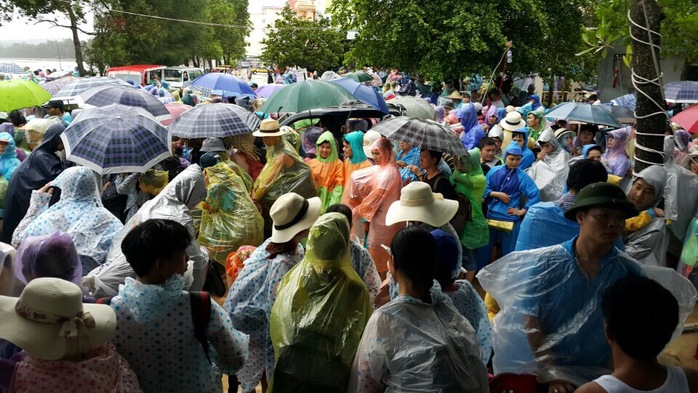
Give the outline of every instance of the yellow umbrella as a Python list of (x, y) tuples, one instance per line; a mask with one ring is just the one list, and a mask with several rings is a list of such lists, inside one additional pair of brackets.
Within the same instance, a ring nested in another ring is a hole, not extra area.
[(9, 112), (13, 110), (36, 106), (39, 106), (51, 99), (51, 94), (37, 84), (31, 81), (22, 79), (15, 79), (7, 81), (0, 81), (0, 111)]

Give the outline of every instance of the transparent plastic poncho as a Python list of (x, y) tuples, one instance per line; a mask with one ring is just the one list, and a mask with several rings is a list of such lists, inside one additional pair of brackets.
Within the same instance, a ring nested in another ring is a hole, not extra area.
[(328, 391), (341, 392), (346, 391), (353, 359), (364, 329), (373, 309), (367, 289), (352, 267), (349, 243), (350, 232), (349, 224), (344, 216), (338, 213), (330, 213), (320, 217), (310, 230), (305, 258), (284, 276), (271, 314), (270, 331), (276, 359), (276, 364), (271, 388), (273, 392), (296, 392), (302, 388), (308, 391)]
[(214, 166), (206, 168), (204, 172), (208, 180), (207, 196), (205, 201), (200, 205), (202, 213), (198, 242), (208, 250), (210, 258), (225, 266), (228, 255), (244, 245), (251, 245), (256, 246), (262, 243), (264, 239), (264, 220), (248, 194), (243, 180), (233, 172), (224, 161)]
[(537, 141), (551, 144), (554, 150), (548, 154), (541, 160), (537, 160), (526, 172), (536, 184), (540, 192), (541, 201), (548, 202), (557, 201), (563, 194), (566, 186), (566, 182), (570, 168), (569, 163), (570, 155), (560, 146), (559, 141), (555, 138), (552, 129), (545, 129)]
[[(545, 383), (555, 380), (564, 380), (578, 386), (610, 372), (611, 362), (611, 351), (606, 341), (600, 304), (603, 293), (617, 280), (629, 274), (644, 275), (657, 281), (668, 289), (677, 298), (680, 308), (680, 316), (675, 337), (679, 334), (686, 318), (693, 310), (697, 297), (696, 290), (691, 283), (669, 268), (641, 266), (626, 254), (614, 248), (601, 259), (599, 271), (593, 279), (587, 279), (576, 263), (571, 241), (562, 244), (533, 250), (511, 253), (481, 270), (477, 277), (485, 290), (498, 302), (501, 310), (494, 318), (494, 350), (493, 365), (495, 374), (506, 372), (522, 374), (536, 374), (539, 382)], [(538, 342), (536, 353), (532, 348), (530, 342)]]

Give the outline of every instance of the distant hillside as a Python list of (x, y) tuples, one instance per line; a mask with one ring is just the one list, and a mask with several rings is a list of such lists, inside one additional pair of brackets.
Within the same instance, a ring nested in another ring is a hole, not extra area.
[(73, 43), (71, 39), (65, 39), (63, 40), (49, 40), (45, 42), (37, 43), (30, 43), (18, 41), (0, 41), (0, 58), (59, 58), (75, 58)]

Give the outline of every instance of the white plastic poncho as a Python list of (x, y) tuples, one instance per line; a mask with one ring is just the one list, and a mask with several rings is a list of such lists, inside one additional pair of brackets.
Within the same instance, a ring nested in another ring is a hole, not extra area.
[(192, 290), (198, 290), (202, 288), (208, 257), (195, 241), (196, 233), (192, 215), (189, 211), (206, 198), (206, 187), (199, 165), (193, 164), (178, 175), (156, 197), (145, 203), (114, 238), (107, 256), (107, 262), (91, 272), (83, 278), (82, 285), (95, 297), (114, 296), (118, 293), (119, 285), (124, 283), (127, 277), (135, 277), (133, 270), (126, 260), (121, 250), (121, 243), (130, 230), (137, 225), (149, 219), (168, 219), (176, 221), (185, 226), (194, 240), (186, 250), (191, 266), (193, 262), (193, 279)]
[(431, 305), (408, 296), (401, 296), (375, 311), (366, 326), (354, 362), (348, 392), (445, 392), (474, 393), (489, 392), (487, 371), (480, 359), (480, 353), (474, 330), (470, 324), (454, 307), (451, 301), (435, 283), (431, 290)]
[(545, 142), (553, 146), (554, 150), (543, 159), (535, 162), (526, 172), (534, 181), (540, 192), (541, 201), (547, 202), (556, 201), (563, 195), (569, 170), (569, 163), (570, 156), (560, 145), (552, 130), (548, 128), (540, 135), (538, 142)]
[(664, 207), (666, 219), (673, 221), (668, 227), (678, 239), (683, 240), (691, 220), (698, 207), (698, 177), (679, 165), (676, 165), (672, 159), (672, 155), (674, 147), (674, 136), (666, 136), (664, 146), (665, 161), (664, 166), (667, 172), (666, 186), (664, 192)]
[[(658, 267), (643, 267), (626, 254), (614, 248), (602, 258), (597, 275), (592, 280), (587, 279), (576, 263), (572, 246), (574, 239), (562, 244), (538, 249), (511, 253), (481, 270), (477, 277), (483, 287), (498, 303), (501, 310), (493, 319), (494, 335), (494, 351), (493, 364), (495, 374), (507, 372), (537, 375), (538, 380), (543, 383), (558, 379), (564, 380), (578, 386), (610, 372), (611, 351), (607, 344), (603, 329), (603, 319), (600, 304), (603, 293), (617, 280), (629, 274), (641, 274), (656, 280), (672, 292), (679, 302), (681, 312), (678, 327), (682, 327), (686, 318), (693, 310), (697, 297), (696, 290), (691, 283), (671, 269)], [(535, 355), (528, 341), (539, 334), (543, 337)]]

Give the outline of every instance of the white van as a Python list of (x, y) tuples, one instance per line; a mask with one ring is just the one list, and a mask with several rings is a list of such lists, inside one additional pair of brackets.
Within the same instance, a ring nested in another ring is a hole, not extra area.
[(198, 68), (177, 66), (179, 67), (168, 67), (164, 69), (164, 81), (168, 82), (172, 88), (184, 88), (190, 85), (193, 80), (194, 80), (203, 74), (203, 71)]

